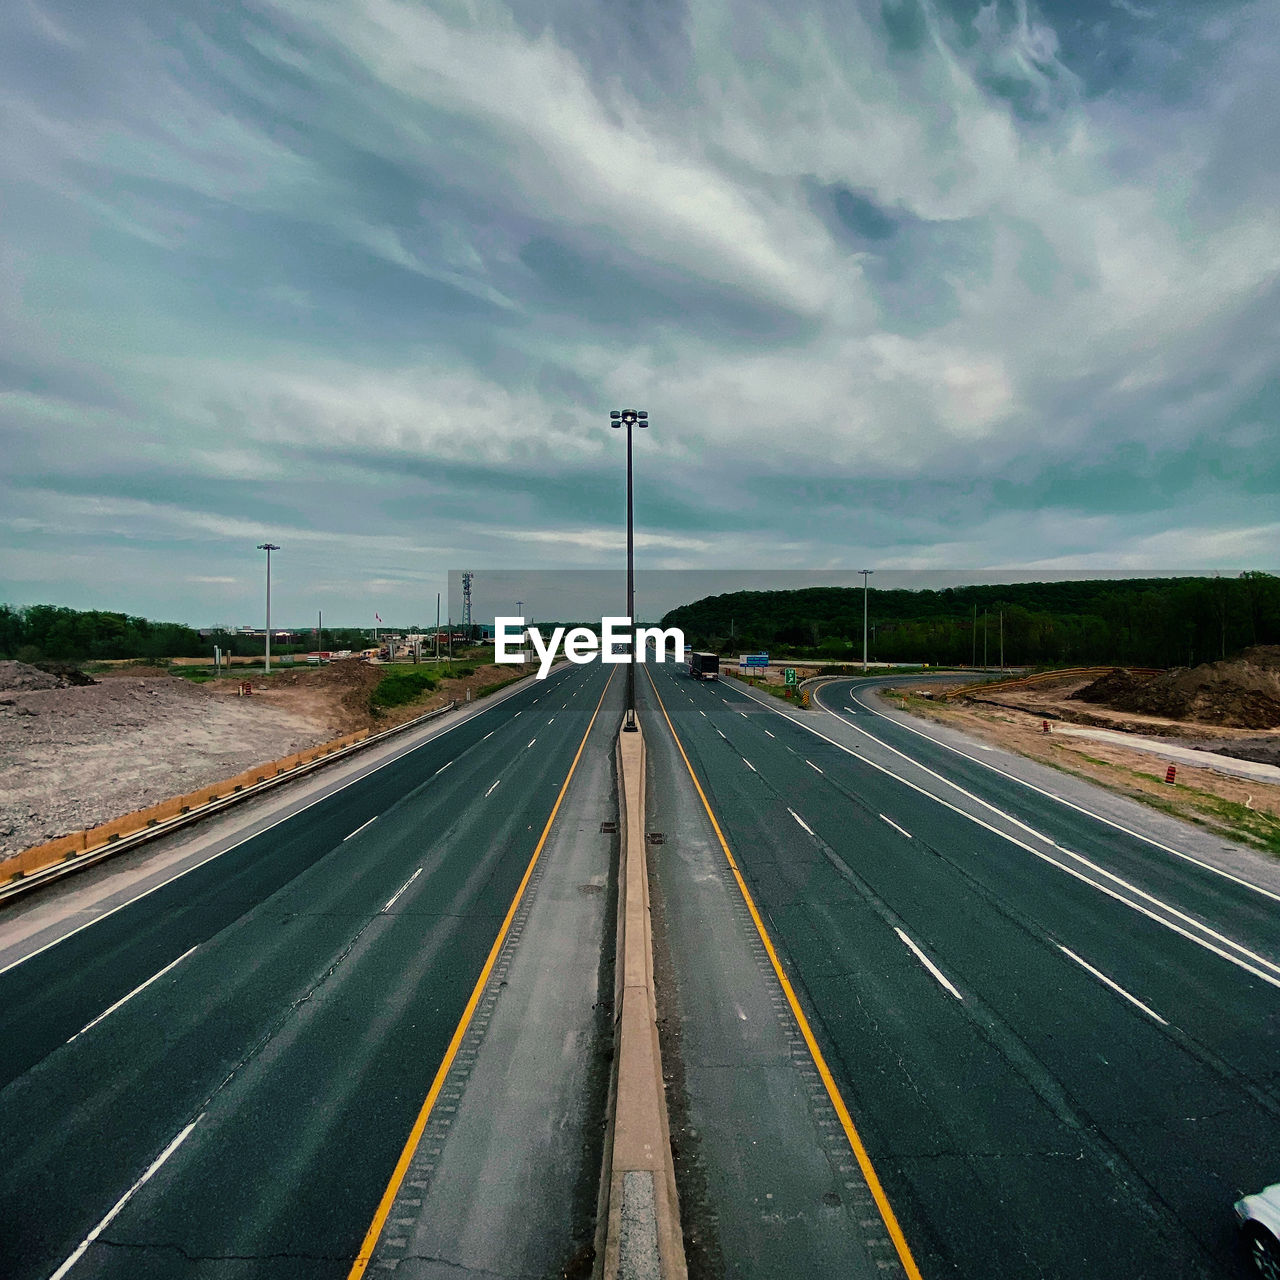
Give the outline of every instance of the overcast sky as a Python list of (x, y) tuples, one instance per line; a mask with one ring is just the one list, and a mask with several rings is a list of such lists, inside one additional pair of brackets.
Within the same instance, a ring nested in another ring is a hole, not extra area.
[(264, 539), (275, 542), (273, 616), (288, 623), (431, 619), (449, 569), (616, 565), (623, 543), (623, 439), (607, 427), (610, 408), (647, 408), (653, 427), (636, 436), (638, 563), (652, 567), (1276, 567), (1280, 482), (1280, 8), (1231, 0), (790, 0), (745, 4), (721, 0), (440, 0), (8, 0), (0, 18), (0, 432), (0, 600), (108, 608), (199, 623), (259, 619)]

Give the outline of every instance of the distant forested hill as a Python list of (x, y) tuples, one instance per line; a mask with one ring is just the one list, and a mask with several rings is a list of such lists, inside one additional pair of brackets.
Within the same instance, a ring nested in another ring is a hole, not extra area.
[[(1253, 644), (1280, 643), (1280, 577), (1252, 570), (1234, 578), (1199, 577), (1058, 581), (958, 587), (939, 590), (869, 590), (868, 611), (874, 634), (870, 656), (876, 660), (958, 665), (983, 661), (984, 628), (988, 663), (999, 662), (1000, 614), (1003, 618), (1005, 663), (1012, 665), (1079, 665), (1112, 663), (1139, 666), (1191, 665), (1229, 655)], [(862, 656), (863, 592), (860, 587), (735, 593), (705, 598), (668, 612), (662, 624), (681, 627), (692, 646), (724, 652), (764, 651), (836, 659)]]

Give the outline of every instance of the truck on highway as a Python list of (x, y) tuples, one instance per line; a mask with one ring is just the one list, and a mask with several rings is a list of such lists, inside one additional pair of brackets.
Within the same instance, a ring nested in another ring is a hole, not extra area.
[(691, 652), (689, 662), (689, 673), (694, 679), (711, 680), (718, 680), (719, 668), (719, 658), (715, 653)]

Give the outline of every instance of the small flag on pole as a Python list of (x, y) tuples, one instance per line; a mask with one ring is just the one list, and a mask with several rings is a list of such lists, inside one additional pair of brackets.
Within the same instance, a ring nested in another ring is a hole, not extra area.
[(375, 612), (375, 618), (377, 622), (381, 623), (382, 621), (380, 615)]

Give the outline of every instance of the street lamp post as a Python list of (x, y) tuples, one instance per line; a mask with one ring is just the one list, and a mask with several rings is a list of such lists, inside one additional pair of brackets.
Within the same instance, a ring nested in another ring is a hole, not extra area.
[(281, 549), (277, 545), (266, 542), (257, 545), (257, 549), (263, 550), (267, 553), (266, 566), (266, 623), (265, 646), (265, 672), (269, 674), (270, 670), (271, 620), (270, 602), (271, 570), (271, 552)]
[(859, 571), (864, 577), (864, 640), (863, 673), (865, 677), (868, 670), (868, 651), (867, 647), (868, 625), (868, 578), (875, 571), (867, 569)]
[(632, 427), (647, 428), (647, 411), (625, 410), (610, 412), (611, 426), (615, 428), (626, 427), (627, 431), (627, 616), (633, 632), (628, 670), (626, 714), (622, 730), (629, 732), (637, 731), (635, 703), (635, 665), (637, 657), (634, 639), (634, 583)]

